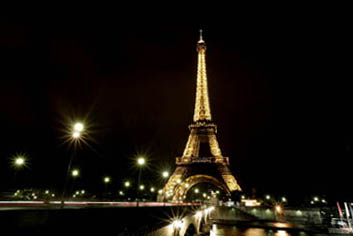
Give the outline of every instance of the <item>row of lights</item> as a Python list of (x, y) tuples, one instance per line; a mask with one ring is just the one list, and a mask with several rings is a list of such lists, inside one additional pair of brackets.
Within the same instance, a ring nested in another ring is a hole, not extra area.
[[(50, 194), (49, 190), (47, 190), (46, 189), (45, 194), (52, 197), (55, 197), (55, 194), (54, 193)], [(22, 190), (17, 190), (14, 194), (14, 196), (18, 197), (19, 195), (20, 197), (21, 191)], [(34, 192), (30, 195), (33, 199), (37, 199), (38, 197)]]

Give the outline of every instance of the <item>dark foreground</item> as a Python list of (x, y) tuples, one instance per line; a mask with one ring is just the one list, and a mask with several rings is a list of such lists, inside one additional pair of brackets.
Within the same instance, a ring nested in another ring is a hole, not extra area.
[(187, 213), (192, 207), (182, 206), (184, 207), (165, 207), (127, 207), (113, 208), (101, 207), (97, 208), (63, 209), (34, 209), (22, 210), (0, 211), (0, 220), (1, 232), (9, 232), (5, 234), (0, 233), (0, 235), (44, 235), (48, 236), (57, 235), (65, 236), (70, 235), (98, 235), (107, 236), (112, 235), (116, 236), (121, 235), (144, 235), (156, 229), (164, 226), (168, 224), (168, 220), (174, 215), (178, 214)]

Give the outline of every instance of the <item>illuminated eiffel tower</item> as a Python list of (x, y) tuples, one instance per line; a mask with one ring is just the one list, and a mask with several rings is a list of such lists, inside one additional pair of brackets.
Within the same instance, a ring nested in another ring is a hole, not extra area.
[(217, 126), (212, 120), (209, 101), (205, 59), (206, 49), (206, 44), (202, 37), (202, 32), (200, 29), (200, 39), (197, 44), (198, 60), (196, 97), (193, 122), (189, 127), (190, 133), (183, 155), (176, 158), (176, 168), (161, 192), (158, 196), (159, 201), (171, 200), (175, 202), (184, 200), (188, 191), (197, 184), (202, 183), (210, 183), (224, 190), (228, 195), (235, 190), (242, 191), (236, 180), (228, 168), (229, 164), (229, 158), (222, 155), (216, 136), (217, 130)]

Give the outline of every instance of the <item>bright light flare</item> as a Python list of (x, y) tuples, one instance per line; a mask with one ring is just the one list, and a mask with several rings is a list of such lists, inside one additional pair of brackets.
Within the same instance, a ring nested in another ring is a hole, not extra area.
[(162, 178), (167, 178), (169, 176), (169, 172), (167, 171), (163, 171), (162, 176), (164, 177)]
[(82, 123), (78, 122), (74, 125), (74, 131), (78, 132), (82, 132), (84, 128), (84, 125)]
[(144, 165), (146, 161), (145, 162), (145, 158), (141, 157), (137, 159), (137, 164), (140, 166)]
[(25, 167), (27, 167), (27, 161), (25, 156), (21, 154), (21, 155), (16, 154), (15, 156), (11, 158), (12, 162), (12, 164), (11, 162), (12, 167), (19, 169)]
[(81, 134), (79, 132), (75, 131), (76, 132), (73, 132), (72, 136), (75, 140), (76, 139), (80, 138)]
[(174, 229), (181, 229), (183, 226), (183, 222), (180, 220), (174, 220), (172, 224)]
[(125, 187), (130, 187), (130, 185), (131, 185), (129, 181), (126, 181), (124, 184)]
[(75, 177), (79, 176), (79, 170), (78, 169), (74, 169), (73, 171), (72, 169), (72, 176)]
[(110, 177), (104, 177), (104, 181), (103, 179), (104, 183), (109, 183), (111, 181)]
[(283, 210), (281, 206), (277, 205), (275, 208), (276, 212), (279, 214), (281, 214)]
[(25, 164), (25, 159), (23, 157), (19, 157), (15, 159), (15, 165), (17, 166), (21, 166)]

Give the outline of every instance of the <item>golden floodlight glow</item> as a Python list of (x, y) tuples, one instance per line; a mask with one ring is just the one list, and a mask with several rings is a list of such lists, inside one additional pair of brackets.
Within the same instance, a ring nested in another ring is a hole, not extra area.
[(144, 190), (145, 186), (144, 185), (140, 185), (139, 188), (140, 190)]
[(277, 205), (275, 208), (276, 212), (279, 214), (283, 213), (282, 212), (282, 210), (281, 206)]
[(199, 189), (196, 188), (194, 191), (195, 193), (199, 193)]
[(83, 131), (84, 127), (84, 125), (82, 123), (78, 122), (74, 125), (74, 131), (79, 132)]
[(198, 52), (198, 59), (197, 78), (196, 99), (195, 103), (194, 116), (194, 122), (196, 122), (200, 120), (211, 120), (211, 114), (209, 102), (208, 89), (207, 81), (206, 66), (206, 61), (205, 57), (206, 51), (206, 45), (205, 47), (204, 42), (203, 40), (200, 44), (200, 41), (197, 48)]
[(156, 188), (152, 187), (150, 189), (151, 192), (154, 192), (156, 190), (154, 189)]
[(127, 180), (124, 184), (125, 187), (130, 187), (130, 182), (128, 181)]

